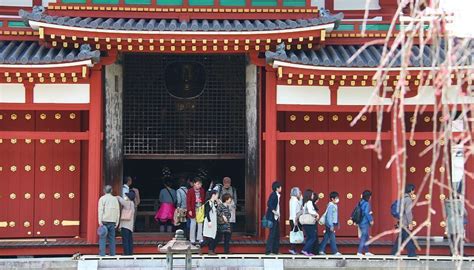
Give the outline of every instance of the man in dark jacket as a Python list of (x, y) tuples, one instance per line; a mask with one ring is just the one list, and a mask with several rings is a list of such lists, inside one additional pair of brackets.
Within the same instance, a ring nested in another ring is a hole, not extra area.
[(268, 200), (267, 205), (266, 219), (273, 222), (273, 226), (270, 229), (269, 237), (268, 237), (266, 245), (266, 254), (268, 255), (272, 253), (277, 254), (279, 253), (280, 237), (279, 227), (280, 217), (280, 195), (282, 188), (281, 184), (278, 182), (274, 182), (272, 185), (272, 189), (273, 191), (270, 196)]

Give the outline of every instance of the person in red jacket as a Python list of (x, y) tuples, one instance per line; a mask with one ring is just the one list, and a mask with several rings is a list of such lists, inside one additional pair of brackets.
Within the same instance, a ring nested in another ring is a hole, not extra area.
[[(193, 188), (188, 191), (186, 200), (187, 210), (187, 216), (190, 221), (190, 239), (191, 243), (195, 244), (197, 239), (201, 243), (203, 240), (203, 223), (197, 223), (196, 218), (196, 211), (199, 207), (205, 203), (205, 192), (202, 186), (202, 180), (199, 178), (195, 178), (193, 182)], [(196, 233), (196, 228), (197, 230), (197, 236)]]

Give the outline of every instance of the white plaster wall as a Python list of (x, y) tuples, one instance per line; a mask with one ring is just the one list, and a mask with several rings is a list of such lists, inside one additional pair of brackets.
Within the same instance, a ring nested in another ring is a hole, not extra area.
[(434, 104), (435, 102), (434, 88), (428, 86), (424, 86), (420, 88), (419, 88), (417, 96), (405, 99), (405, 104), (408, 105), (418, 105), (416, 104), (423, 105), (427, 105)]
[(90, 99), (90, 89), (89, 84), (35, 84), (33, 95), (34, 103), (71, 103), (82, 104), (89, 103)]
[(26, 100), (25, 95), (25, 89), (23, 85), (24, 84), (0, 84), (0, 103), (25, 103)]
[(277, 85), (277, 104), (306, 105), (330, 105), (330, 91), (328, 87), (320, 86), (297, 86)]
[(33, 1), (31, 0), (0, 0), (0, 6), (21, 6), (30, 7), (33, 5)]
[(325, 8), (325, 0), (311, 0), (311, 6), (314, 6), (320, 8)]
[(379, 0), (334, 0), (334, 9), (337, 10), (365, 10), (366, 8), (366, 2), (370, 2), (368, 4), (368, 9), (371, 10), (377, 10), (381, 9), (379, 2)]
[(388, 98), (380, 98), (379, 96), (373, 97), (372, 96), (374, 89), (373, 87), (339, 87), (337, 95), (337, 105), (362, 105), (373, 104), (380, 104), (378, 105), (384, 104), (386, 105), (391, 104), (391, 100)]
[(445, 90), (443, 95), (442, 102), (445, 104), (474, 104), (474, 96), (466, 96), (462, 94), (461, 93), (461, 88), (457, 86), (452, 86)]

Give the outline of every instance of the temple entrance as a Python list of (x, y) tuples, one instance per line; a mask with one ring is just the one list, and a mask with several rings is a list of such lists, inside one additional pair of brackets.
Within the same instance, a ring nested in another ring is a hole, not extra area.
[[(206, 170), (203, 186), (206, 190), (211, 180), (222, 182), (223, 177), (228, 176), (232, 178), (232, 185), (238, 189), (238, 208), (237, 219), (241, 222), (236, 230), (250, 232), (243, 222), (248, 207), (256, 208), (256, 204), (249, 206), (246, 197), (257, 194), (246, 194), (247, 183), (257, 181), (248, 177), (247, 121), (249, 110), (246, 105), (246, 60), (244, 55), (180, 55), (158, 54), (126, 54), (123, 59), (123, 133), (124, 175), (136, 176), (136, 185), (140, 190), (142, 202), (140, 206), (137, 221), (137, 231), (146, 232), (158, 232), (158, 224), (153, 218), (159, 206), (158, 195), (163, 186), (163, 168), (169, 168), (174, 184), (174, 188), (178, 188), (178, 178), (183, 176), (191, 179)], [(254, 113), (257, 108), (250, 108)]]

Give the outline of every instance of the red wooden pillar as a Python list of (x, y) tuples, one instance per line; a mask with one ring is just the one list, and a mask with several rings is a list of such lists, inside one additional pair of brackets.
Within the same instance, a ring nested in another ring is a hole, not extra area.
[[(399, 154), (399, 159), (392, 162), (391, 167), (391, 202), (399, 198), (399, 192), (402, 183), (398, 183), (399, 175), (402, 176), (405, 170), (404, 165), (405, 165), (404, 158), (407, 153), (400, 153), (404, 142), (403, 141), (402, 132), (403, 134), (402, 125), (402, 121), (405, 119), (399, 119), (397, 115), (398, 111), (398, 106), (394, 106), (390, 115), (391, 119), (391, 152), (392, 156), (395, 154)], [(398, 145), (395, 148), (395, 142)]]
[(90, 100), (89, 125), (88, 164), (89, 162), (88, 171), (87, 200), (87, 231), (86, 238), (88, 243), (96, 243), (98, 239), (96, 232), (98, 224), (98, 215), (97, 208), (101, 187), (101, 134), (102, 112), (102, 70), (100, 66), (93, 69), (90, 78)]
[(266, 202), (272, 191), (272, 183), (277, 179), (277, 140), (276, 136), (277, 128), (277, 120), (276, 97), (276, 72), (270, 67), (266, 67), (266, 73), (265, 78), (266, 82), (265, 97), (265, 167), (264, 196), (261, 201), (264, 205), (263, 209), (266, 209)]

